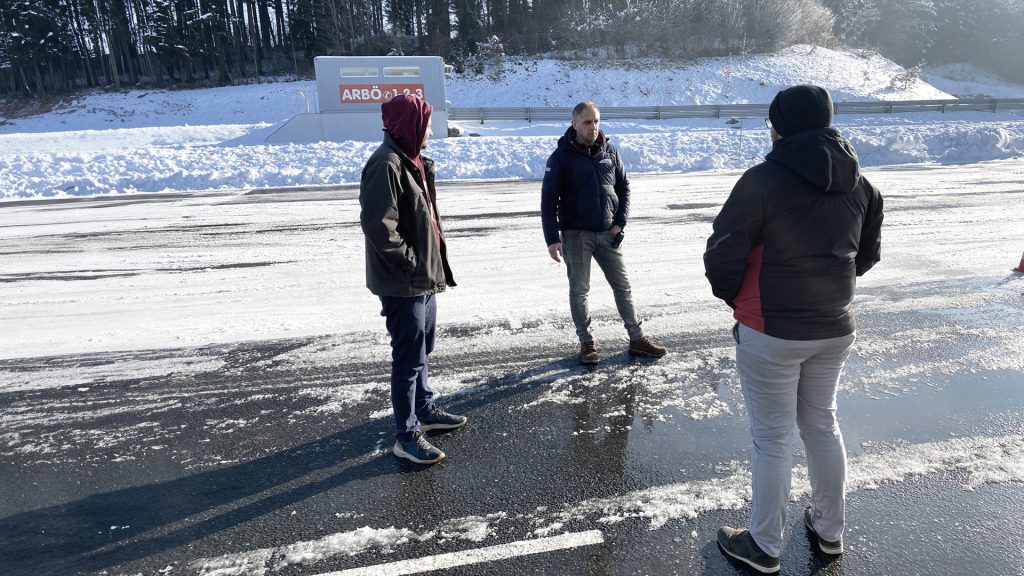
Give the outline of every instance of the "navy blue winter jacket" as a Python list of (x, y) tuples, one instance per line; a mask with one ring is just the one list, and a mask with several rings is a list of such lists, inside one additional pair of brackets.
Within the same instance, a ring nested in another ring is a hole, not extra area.
[(547, 246), (560, 242), (559, 230), (606, 231), (614, 225), (625, 227), (629, 211), (629, 183), (617, 149), (609, 143), (602, 132), (593, 146), (589, 150), (575, 142), (576, 132), (571, 126), (558, 142), (557, 148), (548, 159), (542, 187), (541, 212), (544, 235)]

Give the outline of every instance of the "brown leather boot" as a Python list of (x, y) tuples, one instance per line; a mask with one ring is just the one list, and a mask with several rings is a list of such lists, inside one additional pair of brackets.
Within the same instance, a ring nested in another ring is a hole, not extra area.
[(649, 337), (645, 336), (639, 339), (630, 341), (628, 352), (632, 355), (654, 358), (661, 358), (667, 354), (667, 348), (661, 346), (654, 342)]
[(581, 343), (581, 349), (579, 359), (582, 364), (591, 365), (599, 363), (599, 356), (596, 350), (595, 342), (591, 341), (590, 342)]

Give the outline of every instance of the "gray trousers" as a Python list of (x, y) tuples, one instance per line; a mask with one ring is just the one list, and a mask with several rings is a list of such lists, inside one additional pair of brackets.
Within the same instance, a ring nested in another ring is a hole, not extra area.
[(843, 366), (850, 353), (856, 334), (823, 340), (800, 341), (777, 339), (737, 323), (733, 333), (737, 342), (736, 361), (748, 413), (752, 440), (752, 510), (749, 531), (764, 552), (776, 557), (781, 555), (786, 510), (791, 488), (794, 424), (798, 427), (806, 449), (808, 474), (812, 493), (813, 527), (825, 540), (838, 540), (843, 533), (845, 518), (846, 451), (836, 416), (837, 387)]
[(581, 343), (593, 341), (593, 336), (590, 330), (591, 320), (588, 304), (588, 297), (590, 286), (591, 258), (597, 262), (613, 291), (616, 306), (631, 341), (644, 337), (640, 322), (636, 315), (632, 300), (631, 290), (621, 250), (612, 246), (615, 235), (608, 231), (598, 232), (575, 230), (563, 230), (562, 234), (562, 245), (570, 288), (570, 309), (577, 335)]

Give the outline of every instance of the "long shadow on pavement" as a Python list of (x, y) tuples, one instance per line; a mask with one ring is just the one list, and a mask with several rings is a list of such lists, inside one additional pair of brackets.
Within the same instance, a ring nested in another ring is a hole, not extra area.
[[(346, 448), (337, 442), (343, 437), (377, 437), (387, 422), (370, 421), (305, 444), (244, 463), (161, 483), (135, 487), (94, 495), (78, 501), (14, 515), (0, 520), (0, 540), (4, 543), (0, 561), (4, 575), (68, 574), (97, 571), (197, 541), (223, 530), (352, 482), (402, 472), (395, 460), (367, 456), (364, 444)], [(198, 517), (297, 480), (307, 474), (351, 462), (339, 473), (298, 487), (275, 493), (194, 523), (175, 528), (174, 524)], [(132, 533), (119, 537), (95, 527), (120, 522), (133, 527)], [(157, 531), (156, 535), (145, 537), (148, 531)]]
[[(391, 432), (390, 419), (368, 421), (321, 438), (250, 461), (165, 482), (121, 489), (0, 519), (0, 564), (5, 575), (22, 575), (92, 573), (179, 548), (353, 482), (406, 472), (410, 468), (393, 458), (382, 458), (368, 453), (366, 443), (347, 443), (346, 439), (380, 437), (382, 431)], [(479, 391), (471, 396), (453, 398), (446, 408), (470, 414), (476, 409), (546, 386), (566, 375), (566, 371), (592, 370), (578, 365), (574, 357), (548, 359), (524, 371), (501, 375), (481, 384)], [(295, 487), (285, 486), (300, 481), (304, 475), (316, 473), (323, 477)], [(98, 526), (131, 525), (132, 531), (97, 530)], [(338, 466), (337, 474), (328, 472)]]

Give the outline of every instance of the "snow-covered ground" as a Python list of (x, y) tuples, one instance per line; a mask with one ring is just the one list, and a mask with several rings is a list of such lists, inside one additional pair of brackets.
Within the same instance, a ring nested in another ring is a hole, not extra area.
[[(357, 182), (362, 165), (377, 143), (356, 142), (268, 145), (263, 140), (289, 117), (305, 110), (304, 98), (316, 91), (314, 82), (304, 81), (184, 91), (134, 91), (86, 96), (50, 113), (33, 117), (8, 119), (0, 128), (0, 198), (17, 199), (143, 192), (337, 185)], [(1024, 96), (1024, 89), (962, 65), (930, 70), (921, 79), (895, 89), (893, 79), (906, 70), (875, 54), (798, 45), (773, 54), (683, 62), (653, 61), (626, 62), (506, 61), (504, 75), (498, 83), (482, 77), (450, 77), (446, 83), (447, 98), (456, 106), (568, 106), (586, 98), (607, 106), (768, 102), (780, 88), (801, 82), (827, 85), (836, 100), (902, 100), (984, 94), (999, 97)], [(928, 113), (893, 116), (838, 116), (836, 124), (853, 141), (866, 166), (928, 162), (957, 163), (1010, 158), (1024, 155), (1024, 116), (979, 113), (949, 114)], [(769, 143), (760, 118), (731, 125), (720, 119), (606, 122), (605, 131), (615, 139), (630, 173), (663, 173), (746, 168), (768, 151)], [(565, 123), (511, 122), (476, 124), (468, 121), (461, 126), (481, 137), (434, 140), (430, 153), (438, 162), (440, 180), (537, 178)]]

